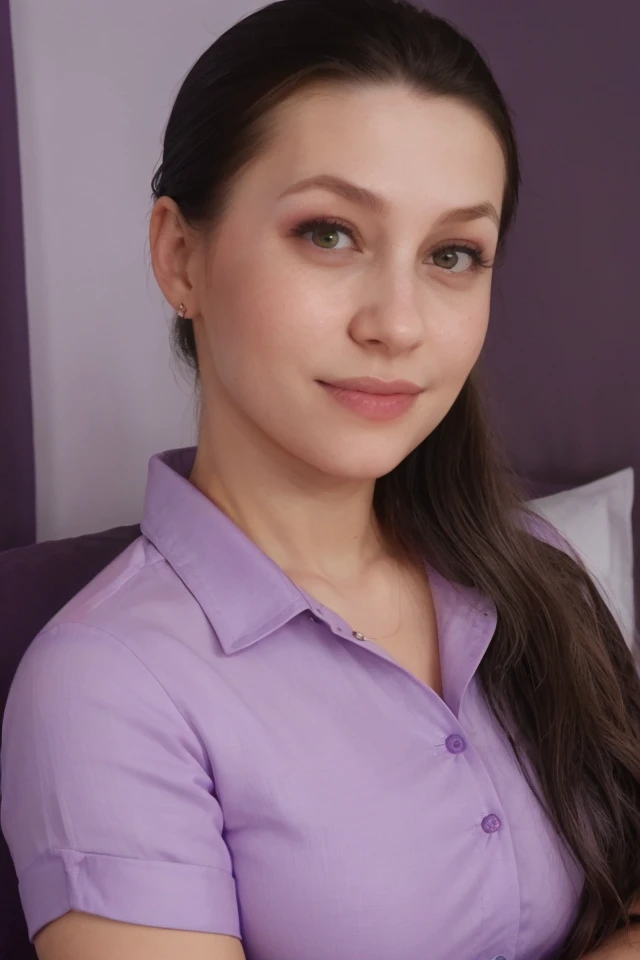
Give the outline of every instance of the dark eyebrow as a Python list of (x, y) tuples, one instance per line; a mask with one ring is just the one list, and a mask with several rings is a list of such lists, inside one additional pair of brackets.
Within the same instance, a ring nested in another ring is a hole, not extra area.
[[(390, 209), (390, 204), (385, 199), (365, 188), (333, 175), (326, 174), (306, 178), (287, 188), (278, 199), (313, 188), (319, 188), (329, 190), (356, 204), (360, 205), (378, 214), (387, 214)], [(487, 217), (500, 229), (500, 218), (493, 204), (489, 202), (483, 202), (472, 206), (452, 209), (438, 219), (438, 224), (444, 225), (453, 222), (467, 222)]]

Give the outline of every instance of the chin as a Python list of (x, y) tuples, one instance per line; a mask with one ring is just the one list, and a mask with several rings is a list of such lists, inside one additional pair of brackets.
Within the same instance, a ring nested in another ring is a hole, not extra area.
[(359, 450), (356, 444), (352, 444), (350, 448), (340, 449), (335, 447), (321, 451), (316, 448), (311, 463), (325, 473), (340, 479), (358, 481), (373, 481), (389, 473), (401, 463), (413, 448), (404, 448), (400, 450), (394, 445), (390, 445), (385, 449), (385, 442), (380, 442), (376, 449), (371, 449), (370, 443), (366, 448)]

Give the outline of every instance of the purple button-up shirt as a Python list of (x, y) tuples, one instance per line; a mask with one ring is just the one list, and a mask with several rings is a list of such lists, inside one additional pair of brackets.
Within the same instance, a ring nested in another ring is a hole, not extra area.
[(71, 908), (130, 923), (241, 936), (248, 960), (534, 960), (553, 956), (574, 921), (583, 877), (531, 793), (500, 730), (483, 703), (476, 671), (497, 626), (495, 607), (484, 595), (445, 580), (428, 566), (437, 617), (444, 691), (443, 700), (373, 641), (356, 639), (352, 625), (301, 589), (189, 480), (195, 448), (156, 455), (150, 460), (141, 536), (60, 611), (27, 649), (11, 687), (3, 725), (1, 822), (15, 865), (30, 936)]

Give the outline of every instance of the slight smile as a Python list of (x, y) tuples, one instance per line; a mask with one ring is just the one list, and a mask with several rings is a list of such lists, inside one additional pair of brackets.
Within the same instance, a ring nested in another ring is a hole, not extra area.
[(397, 418), (410, 409), (414, 404), (418, 395), (424, 392), (423, 388), (414, 383), (404, 380), (385, 381), (377, 378), (366, 377), (327, 382), (318, 381), (331, 397), (343, 406), (366, 419), (377, 421), (389, 421)]

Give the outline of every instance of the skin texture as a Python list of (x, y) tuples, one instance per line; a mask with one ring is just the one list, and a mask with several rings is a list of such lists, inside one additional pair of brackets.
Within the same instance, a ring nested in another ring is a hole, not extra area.
[[(285, 571), (334, 609), (362, 598), (379, 597), (379, 610), (393, 610), (384, 623), (375, 609), (367, 626), (375, 637), (392, 628), (403, 578), (381, 543), (371, 509), (374, 481), (391, 470), (435, 428), (453, 404), (482, 349), (489, 317), (492, 269), (474, 269), (468, 253), (435, 251), (460, 242), (476, 247), (492, 263), (499, 230), (489, 218), (441, 224), (441, 217), (453, 208), (489, 202), (501, 213), (505, 168), (500, 145), (481, 115), (454, 100), (428, 98), (400, 85), (349, 88), (321, 85), (300, 93), (279, 107), (273, 142), (239, 177), (226, 213), (211, 235), (188, 228), (172, 199), (157, 200), (150, 222), (150, 246), (154, 275), (173, 310), (182, 302), (194, 324), (203, 386), (198, 450), (191, 481), (217, 504)], [(72, 912), (43, 928), (35, 942), (41, 960), (243, 960), (243, 949), (237, 938), (137, 926)], [(410, 380), (425, 388), (411, 409), (394, 421), (369, 422), (336, 403), (316, 381), (364, 376)], [(279, 196), (302, 179), (327, 173), (373, 191), (386, 200), (386, 211), (376, 211), (323, 188)], [(294, 237), (292, 228), (308, 217), (340, 218), (353, 229), (354, 240), (341, 231), (328, 246), (325, 229)], [(613, 942), (611, 951), (593, 955), (618, 960), (636, 955), (635, 948)]]
[[(480, 353), (488, 325), (492, 270), (471, 271), (471, 256), (462, 252), (434, 260), (434, 251), (446, 243), (465, 242), (480, 247), (489, 259), (494, 257), (498, 230), (489, 219), (438, 226), (437, 220), (452, 208), (489, 200), (500, 213), (505, 173), (500, 145), (481, 117), (455, 100), (422, 97), (399, 85), (349, 89), (325, 86), (299, 94), (280, 108), (276, 138), (260, 159), (243, 172), (226, 215), (211, 238), (191, 235), (170, 198), (160, 198), (152, 214), (151, 242), (155, 275), (168, 301), (176, 308), (182, 301), (194, 323), (202, 374), (202, 411), (193, 482), (224, 509), (283, 569), (356, 586), (382, 555), (370, 508), (375, 479), (391, 470), (434, 429), (452, 405)], [(365, 376), (408, 379), (426, 388), (408, 413), (389, 423), (371, 423), (338, 405), (316, 381)], [(325, 173), (339, 176), (384, 196), (390, 207), (385, 215), (378, 214), (323, 189), (277, 198), (300, 179)], [(312, 216), (339, 217), (354, 228), (355, 242), (341, 232), (335, 249), (324, 248), (318, 235), (290, 236), (297, 223)]]
[(585, 956), (584, 960), (637, 960), (640, 956), (640, 930), (631, 928), (630, 930), (621, 930), (610, 938), (599, 948), (595, 951)]
[(177, 960), (246, 960), (240, 939), (220, 935), (154, 928), (118, 922), (84, 913), (72, 911), (45, 927), (35, 940), (36, 953), (41, 960)]

